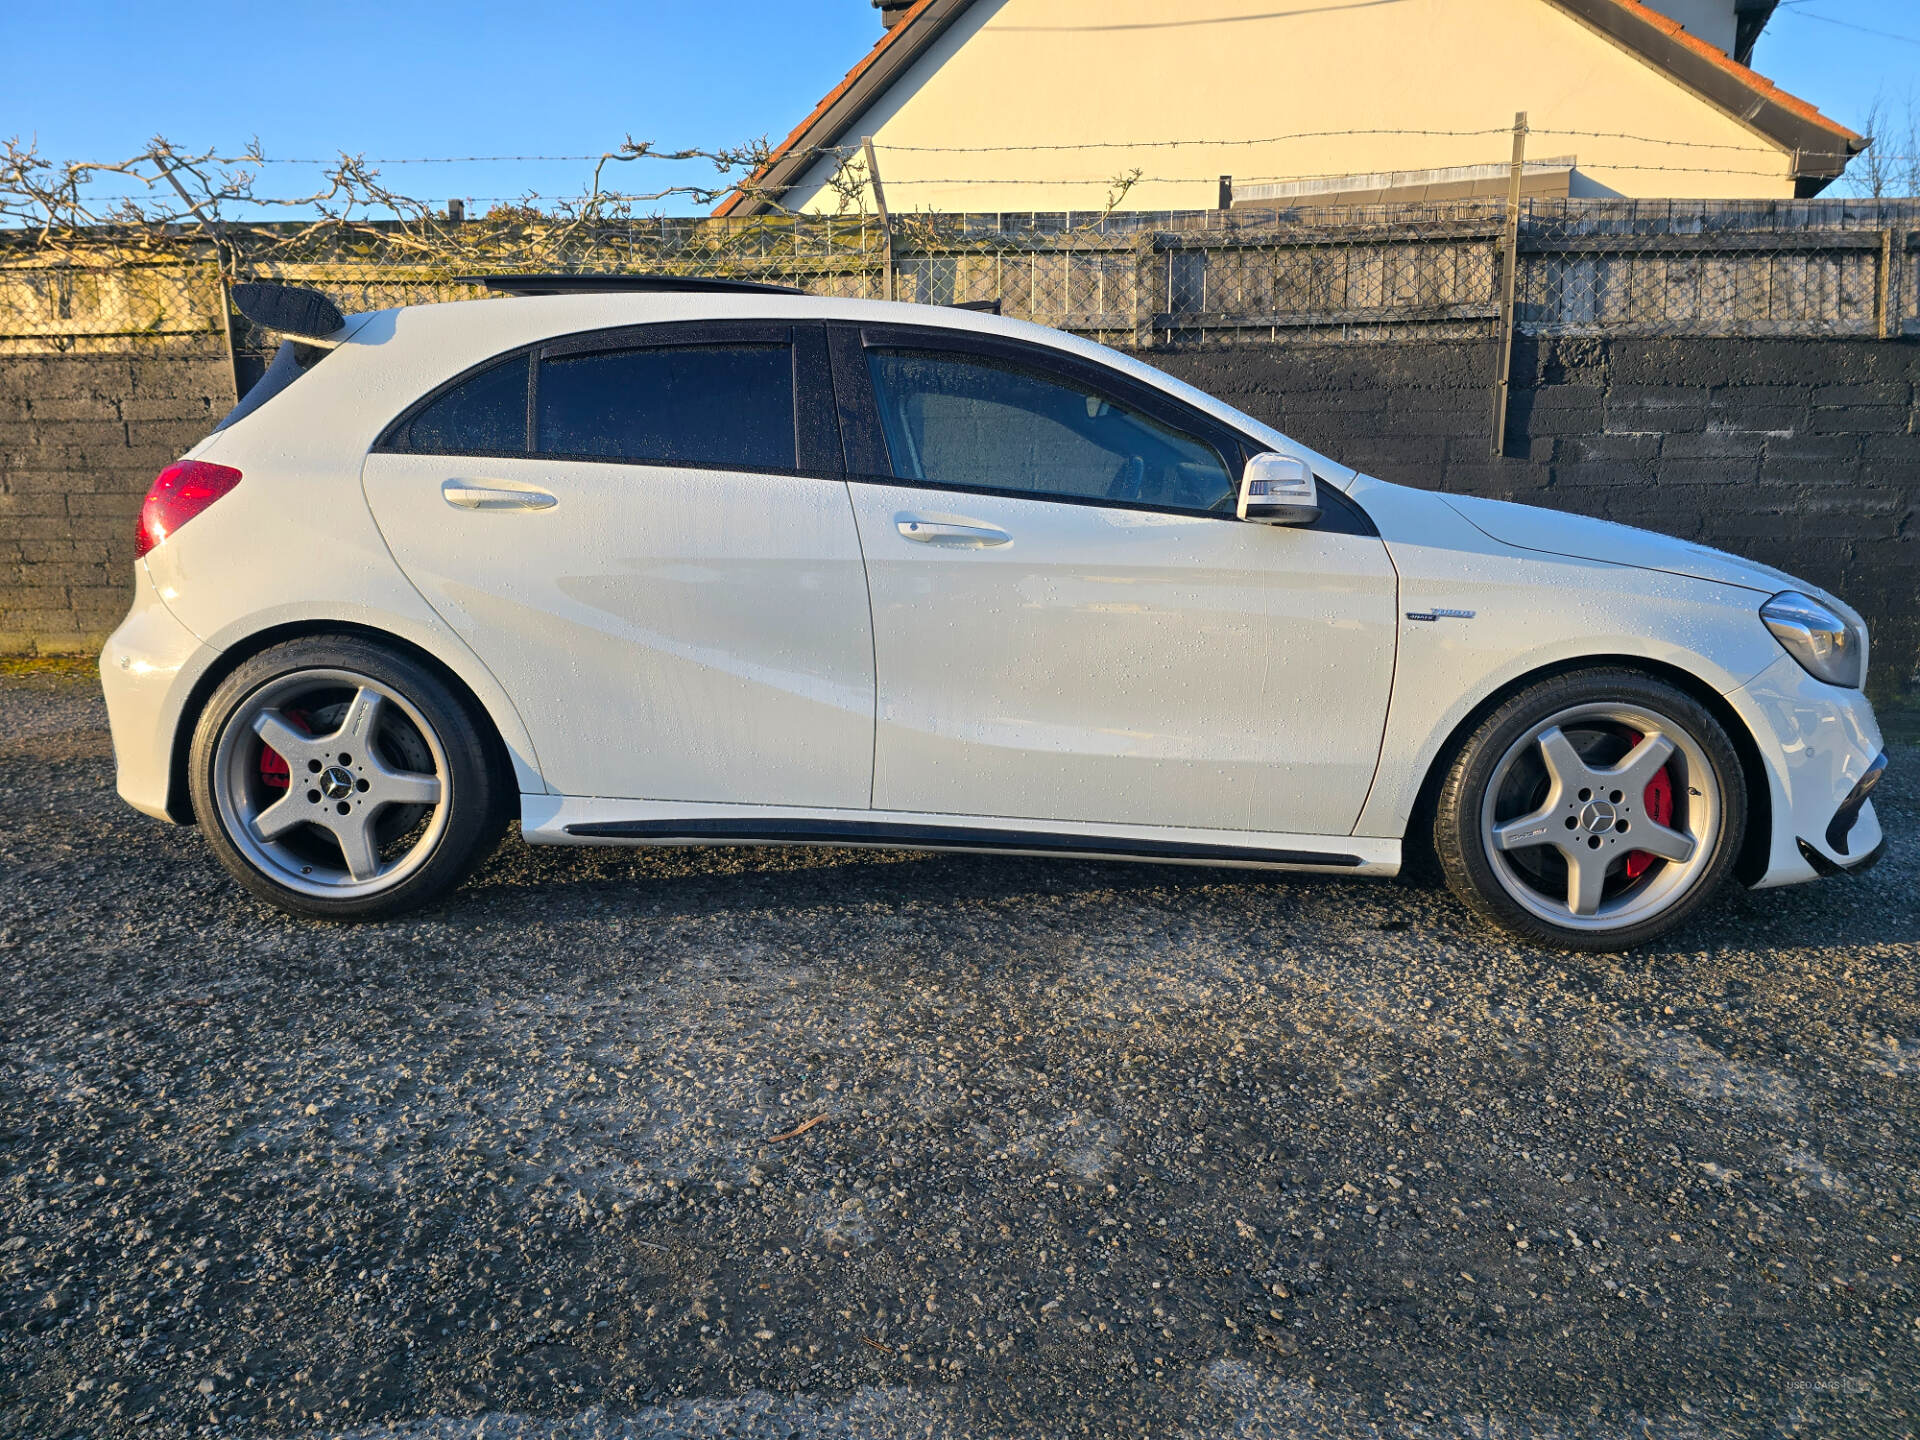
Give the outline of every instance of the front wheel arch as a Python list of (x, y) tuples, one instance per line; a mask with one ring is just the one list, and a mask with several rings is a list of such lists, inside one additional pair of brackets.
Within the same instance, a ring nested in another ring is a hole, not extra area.
[(518, 794), (517, 772), (494, 717), (466, 682), (449, 666), (421, 646), (377, 627), (348, 622), (313, 620), (285, 624), (258, 631), (222, 652), (218, 660), (196, 681), (174, 729), (170, 759), (166, 813), (176, 824), (195, 825), (188, 766), (192, 740), (206, 703), (229, 675), (257, 654), (293, 639), (334, 636), (356, 639), (384, 646), (431, 671), (470, 713), (486, 745), (491, 768), (506, 795)]
[(1747, 829), (1733, 874), (1742, 885), (1753, 885), (1767, 868), (1772, 832), (1771, 787), (1758, 744), (1747, 724), (1719, 692), (1696, 675), (1678, 666), (1633, 655), (1593, 655), (1543, 666), (1509, 680), (1476, 704), (1446, 736), (1424, 774), (1403, 838), (1403, 869), (1417, 878), (1434, 883), (1440, 877), (1439, 861), (1432, 848), (1432, 826), (1440, 788), (1460, 748), (1488, 716), (1516, 695), (1544, 681), (1590, 670), (1631, 670), (1676, 686), (1707, 709), (1727, 734), (1738, 757), (1747, 804)]

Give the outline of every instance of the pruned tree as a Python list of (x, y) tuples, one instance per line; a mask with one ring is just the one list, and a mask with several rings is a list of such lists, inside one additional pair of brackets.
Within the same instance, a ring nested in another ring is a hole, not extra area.
[(1875, 95), (1863, 118), (1864, 129), (1872, 143), (1848, 168), (1844, 183), (1848, 192), (1865, 198), (1920, 197), (1920, 103), (1911, 90), (1898, 102), (1891, 101), (1883, 91)]
[[(0, 146), (0, 229), (14, 229), (35, 249), (95, 243), (109, 231), (118, 243), (158, 249), (213, 239), (226, 254), (229, 233), (237, 226), (249, 227), (249, 251), (256, 256), (297, 252), (316, 231), (336, 238), (361, 228), (391, 250), (454, 258), (491, 230), (540, 228), (550, 247), (562, 249), (595, 225), (624, 220), (675, 197), (706, 205), (739, 188), (752, 189), (751, 177), (766, 169), (772, 149), (764, 137), (736, 147), (665, 150), (632, 137), (598, 157), (585, 190), (577, 196), (549, 199), (532, 194), (489, 210), (478, 229), (450, 218), (441, 206), (392, 187), (364, 156), (342, 153), (321, 168), (320, 182), (305, 194), (269, 195), (259, 189), (259, 176), (268, 159), (257, 138), (239, 151), (188, 151), (157, 135), (140, 153), (120, 161), (52, 161), (17, 136)], [(707, 163), (717, 175), (712, 183), (688, 182), (629, 192), (605, 184), (614, 168), (642, 161)], [(136, 192), (98, 199), (97, 182), (116, 177)]]

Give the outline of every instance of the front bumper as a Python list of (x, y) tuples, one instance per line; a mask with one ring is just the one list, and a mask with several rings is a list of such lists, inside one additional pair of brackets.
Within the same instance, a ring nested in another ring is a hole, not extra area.
[(1747, 685), (1726, 696), (1753, 734), (1767, 775), (1771, 826), (1763, 872), (1751, 883), (1760, 888), (1796, 883), (1865, 866), (1882, 846), (1883, 833), (1869, 796), (1886, 763), (1883, 742), (1870, 704), (1861, 692), (1826, 685), (1807, 674), (1792, 658), (1784, 655)]
[(115, 754), (118, 795), (135, 809), (160, 819), (177, 818), (169, 813), (175, 736), (188, 695), (217, 653), (183, 625), (164, 604), (144, 560), (135, 563), (135, 594), (130, 612), (104, 645), (99, 667)]
[(1850, 792), (1826, 827), (1824, 838), (1828, 850), (1842, 856), (1857, 854), (1853, 833), (1870, 800), (1871, 795), (1883, 777), (1888, 766), (1888, 757), (1883, 751)]

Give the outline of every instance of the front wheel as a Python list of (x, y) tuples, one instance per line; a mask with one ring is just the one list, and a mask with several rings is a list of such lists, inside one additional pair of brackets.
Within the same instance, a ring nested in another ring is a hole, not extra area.
[(504, 824), (506, 791), (474, 716), (436, 676), (413, 660), (357, 637), (313, 637), (275, 646), (244, 662), (210, 697), (196, 728), (189, 761), (194, 811), (218, 859), (252, 893), (290, 912), (316, 918), (367, 919), (389, 916), (423, 905), (459, 884), (496, 841)]
[(1435, 812), (1434, 844), (1450, 887), (1479, 917), (1527, 939), (1572, 950), (1617, 951), (1644, 943), (1682, 923), (1712, 899), (1734, 869), (1746, 828), (1746, 794), (1738, 758), (1724, 728), (1702, 705), (1677, 687), (1633, 671), (1607, 670), (1555, 677), (1525, 691), (1493, 711), (1460, 749), (1443, 782)]

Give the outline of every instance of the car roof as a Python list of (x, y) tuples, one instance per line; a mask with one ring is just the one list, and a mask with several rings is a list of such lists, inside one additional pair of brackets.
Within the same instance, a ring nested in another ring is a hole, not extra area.
[(743, 319), (830, 320), (917, 325), (1006, 334), (1052, 344), (1076, 339), (1062, 331), (976, 309), (767, 291), (689, 290), (585, 290), (576, 292), (494, 296), (476, 300), (399, 307), (391, 313), (459, 317), (458, 327), (466, 329), (470, 317), (504, 330), (550, 329), (555, 334), (634, 324)]
[(978, 311), (929, 305), (763, 292), (676, 292), (607, 292), (503, 297), (397, 307), (350, 317), (341, 334), (343, 348), (360, 349), (367, 359), (392, 372), (394, 381), (422, 392), (496, 355), (559, 338), (630, 326), (724, 321), (819, 322), (834, 320), (857, 323), (903, 325), (1009, 338), (1074, 354), (1137, 373), (1138, 378), (1165, 388), (1172, 378), (1068, 332)]
[[(1306, 459), (1320, 473), (1345, 487), (1357, 473), (1145, 361), (1061, 330), (979, 311), (932, 305), (781, 293), (647, 291), (518, 296), (404, 306), (349, 316), (336, 350), (354, 358), (349, 364), (330, 363), (287, 393), (337, 405), (334, 439), (365, 448), (400, 406), (498, 355), (562, 337), (627, 326), (726, 320), (893, 324), (1003, 337), (1081, 357), (1178, 397), (1229, 426), (1257, 433), (1263, 443)], [(271, 429), (293, 421), (287, 406), (270, 403), (256, 412)], [(261, 421), (251, 416), (223, 434), (257, 430)]]

